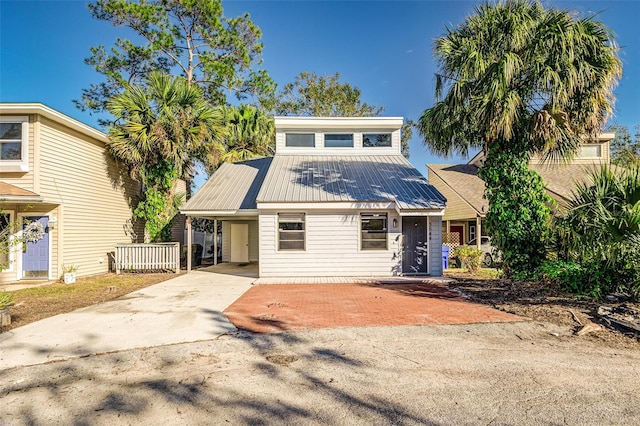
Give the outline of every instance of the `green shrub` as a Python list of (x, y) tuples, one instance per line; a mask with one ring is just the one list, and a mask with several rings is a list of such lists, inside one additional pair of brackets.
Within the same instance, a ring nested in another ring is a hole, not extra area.
[(558, 260), (546, 262), (539, 266), (537, 271), (540, 279), (546, 283), (559, 285), (566, 290), (575, 293), (583, 293), (586, 291), (584, 280), (585, 271), (580, 264), (569, 261)]
[(15, 304), (13, 294), (5, 291), (2, 292), (0, 292), (0, 309), (3, 309), (11, 306)]
[(640, 297), (640, 272), (637, 268), (618, 263), (614, 265), (606, 261), (592, 261), (581, 264), (571, 261), (556, 260), (546, 262), (536, 269), (537, 278), (549, 284), (558, 285), (564, 290), (581, 295), (587, 295), (594, 298), (599, 299), (612, 292), (618, 291), (628, 293), (637, 299)]
[(459, 258), (466, 266), (470, 272), (474, 273), (479, 270), (483, 253), (481, 250), (466, 245), (462, 245), (454, 248), (454, 256)]

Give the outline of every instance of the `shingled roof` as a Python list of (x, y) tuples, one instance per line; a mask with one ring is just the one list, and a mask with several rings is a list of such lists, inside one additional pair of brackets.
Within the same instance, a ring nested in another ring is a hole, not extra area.
[(38, 201), (42, 201), (42, 197), (34, 192), (23, 189), (14, 185), (9, 184), (5, 182), (0, 182), (0, 200), (15, 201), (23, 201), (27, 202)]
[(465, 200), (477, 213), (488, 211), (488, 201), (483, 197), (485, 189), (485, 184), (477, 175), (478, 167), (472, 164), (429, 164), (428, 169), (439, 177), (450, 186), (452, 190)]
[[(472, 164), (458, 164), (454, 165), (444, 164), (429, 164), (428, 169), (443, 180), (457, 193), (478, 212), (485, 212), (488, 208), (488, 202), (483, 197), (485, 187), (484, 183), (477, 175), (478, 167)], [(577, 164), (530, 164), (530, 168), (541, 176), (545, 183), (546, 189), (555, 200), (561, 203), (566, 203), (570, 198), (575, 188), (577, 183), (587, 181), (594, 170), (601, 165)]]

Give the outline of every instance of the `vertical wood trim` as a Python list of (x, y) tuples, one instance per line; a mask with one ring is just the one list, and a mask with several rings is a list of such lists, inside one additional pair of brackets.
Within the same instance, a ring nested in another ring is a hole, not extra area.
[(64, 206), (60, 204), (57, 208), (57, 223), (56, 223), (58, 243), (57, 258), (57, 264), (55, 268), (57, 272), (55, 276), (60, 276), (62, 267), (61, 263), (64, 258)]
[(33, 151), (33, 178), (34, 180), (33, 184), (34, 192), (38, 194), (40, 193), (40, 128), (41, 124), (39, 115), (36, 115), (34, 119), (33, 126), (34, 126), (33, 133), (33, 139), (32, 143)]

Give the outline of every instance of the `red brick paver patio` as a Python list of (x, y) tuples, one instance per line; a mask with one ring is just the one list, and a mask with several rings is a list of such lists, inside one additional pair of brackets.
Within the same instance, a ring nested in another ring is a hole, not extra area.
[(438, 284), (432, 283), (388, 284), (280, 284), (258, 285), (250, 289), (223, 312), (237, 328), (259, 333), (271, 333), (289, 330), (366, 326), (454, 324), (521, 321), (520, 317), (467, 301), (458, 294)]

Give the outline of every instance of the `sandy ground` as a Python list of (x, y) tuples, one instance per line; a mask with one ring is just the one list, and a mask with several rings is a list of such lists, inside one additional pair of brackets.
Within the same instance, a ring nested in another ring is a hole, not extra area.
[(222, 424), (369, 425), (457, 424), (571, 424), (575, 425), (640, 424), (640, 351), (633, 347), (612, 346), (574, 335), (571, 327), (536, 321), (513, 323), (466, 325), (345, 328), (260, 335), (233, 333), (213, 340), (104, 354), (28, 367), (18, 367), (0, 372), (0, 425)]

